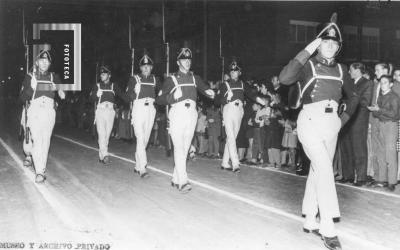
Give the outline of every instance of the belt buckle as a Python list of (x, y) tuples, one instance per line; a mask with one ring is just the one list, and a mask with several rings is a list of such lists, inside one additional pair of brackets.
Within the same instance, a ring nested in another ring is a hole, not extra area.
[(190, 103), (185, 103), (185, 107), (188, 108), (190, 107)]
[(325, 113), (332, 113), (333, 112), (333, 108), (331, 107), (325, 107)]

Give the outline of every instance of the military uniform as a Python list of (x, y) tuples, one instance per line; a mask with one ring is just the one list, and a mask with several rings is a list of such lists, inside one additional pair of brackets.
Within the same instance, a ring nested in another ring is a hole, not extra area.
[[(30, 133), (30, 142), (26, 145), (24, 139), (24, 150), (27, 154), (31, 154), (36, 174), (36, 183), (42, 183), (46, 179), (45, 174), (51, 136), (54, 127), (56, 114), (55, 109), (55, 84), (61, 84), (61, 80), (56, 74), (52, 72), (36, 70), (36, 64), (33, 71), (27, 75), (23, 81), (23, 88), (20, 97), (23, 102), (30, 102), (27, 112), (27, 127), (29, 127)], [(46, 50), (44, 50), (38, 55), (37, 60), (46, 59), (51, 63), (50, 53)], [(33, 86), (32, 82), (38, 83)], [(63, 95), (62, 98), (66, 97), (62, 91)]]
[[(207, 96), (207, 92), (208, 90), (212, 91), (203, 81), (200, 77), (189, 71), (186, 73), (181, 70), (167, 77), (163, 85), (160, 95), (156, 98), (156, 102), (161, 105), (171, 105), (169, 112), (170, 127), (169, 131), (173, 145), (174, 151), (174, 159), (175, 165), (171, 184), (177, 187), (184, 192), (191, 190), (186, 171), (186, 160), (196, 126), (198, 114), (196, 108), (197, 90)], [(192, 55), (190, 50), (186, 48), (182, 48), (177, 58), (178, 62), (180, 60), (192, 59)], [(175, 91), (181, 91), (181, 96), (176, 100), (174, 96)]]
[[(297, 122), (298, 136), (305, 152), (311, 161), (311, 167), (307, 181), (303, 202), (302, 212), (306, 215), (304, 231), (318, 230), (323, 237), (325, 245), (330, 249), (342, 249), (334, 228), (333, 218), (340, 217), (339, 207), (333, 173), (333, 160), (338, 134), (342, 124), (347, 121), (358, 105), (359, 99), (355, 91), (346, 67), (334, 60), (330, 61), (321, 56), (321, 52), (312, 58), (308, 47), (319, 40), (315, 40), (285, 66), (279, 77), (282, 84), (289, 85), (299, 81), (301, 86), (300, 98), (302, 98), (303, 106), (299, 114)], [(335, 23), (331, 21), (325, 28), (326, 34), (320, 33), (321, 45), (324, 39), (336, 41), (341, 45), (341, 35)], [(347, 110), (339, 117), (337, 112), (339, 103), (342, 98), (342, 90), (347, 96)], [(320, 224), (315, 220), (318, 213), (320, 217)]]
[[(91, 99), (96, 102), (95, 118), (95, 122), (98, 135), (99, 153), (99, 161), (105, 164), (109, 163), (108, 150), (109, 139), (113, 128), (115, 116), (115, 112), (114, 107), (116, 96), (118, 96), (125, 101), (128, 102), (126, 95), (112, 82), (103, 82), (101, 81), (95, 85), (91, 93)], [(100, 69), (100, 74), (104, 73), (111, 74), (111, 72), (107, 66), (102, 66)]]
[[(250, 98), (255, 100), (257, 94), (256, 90), (245, 84), (240, 79), (236, 80), (230, 79), (221, 84), (218, 96), (217, 98), (221, 105), (223, 105), (222, 112), (226, 135), (226, 141), (221, 168), (225, 170), (231, 170), (235, 172), (240, 172), (239, 161), (236, 144), (236, 137), (238, 135), (244, 113), (243, 108), (245, 93)], [(234, 60), (230, 66), (230, 71), (242, 71)], [(232, 167), (228, 166), (231, 159)]]
[[(154, 104), (156, 95), (156, 89), (158, 89), (159, 81), (155, 76), (151, 74), (147, 76), (141, 74), (132, 76), (128, 82), (127, 93), (131, 102), (133, 102), (131, 120), (136, 138), (136, 145), (135, 160), (136, 158), (135, 172), (139, 174), (142, 178), (148, 176), (146, 172), (147, 160), (146, 149), (150, 136), (153, 127), (156, 111)], [(145, 54), (139, 62), (139, 66), (149, 65), (153, 65), (152, 60)]]

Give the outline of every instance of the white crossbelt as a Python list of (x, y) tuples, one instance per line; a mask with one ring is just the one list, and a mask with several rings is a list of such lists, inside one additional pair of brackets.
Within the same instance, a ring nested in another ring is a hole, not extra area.
[(312, 73), (313, 75), (305, 85), (303, 89), (301, 90), (300, 94), (300, 98), (302, 98), (304, 93), (314, 80), (319, 79), (335, 80), (340, 81), (343, 86), (343, 73), (341, 65), (339, 63), (337, 64), (339, 69), (340, 76), (338, 77), (331, 76), (325, 75), (318, 75), (316, 72), (315, 67), (312, 61), (310, 59), (309, 61), (312, 71)]
[(153, 77), (153, 83), (148, 83), (142, 82), (140, 77), (138, 75), (134, 75), (134, 77), (136, 80), (136, 84), (139, 84), (139, 91), (136, 96), (136, 100), (138, 99), (141, 89), (141, 85), (155, 86), (156, 82), (156, 80), (154, 76)]
[[(54, 74), (50, 73), (50, 81), (46, 80), (36, 80), (37, 82), (37, 84), (50, 84), (55, 87), (55, 84), (53, 80), (53, 75)], [(32, 100), (34, 99), (36, 94), (36, 89), (38, 88), (35, 88), (33, 93), (31, 101)], [(28, 75), (32, 78), (36, 78), (33, 74), (29, 73)]]
[(231, 88), (230, 85), (227, 81), (224, 81), (227, 88), (227, 90), (224, 95), (225, 97), (229, 91), (236, 90), (242, 90), (244, 89), (242, 80), (241, 83), (241, 87), (237, 87)]
[[(101, 90), (100, 85), (98, 82), (97, 85), (98, 89), (103, 91), (104, 92), (112, 92), (115, 96), (115, 93), (113, 87), (113, 83), (111, 83), (111, 89), (102, 89)], [(101, 102), (101, 95), (98, 101), (98, 106)]]
[(171, 75), (171, 77), (175, 86), (174, 85), (174, 89), (173, 87), (170, 92), (171, 94), (174, 90), (175, 91), (176, 88), (181, 87), (188, 86), (192, 86), (196, 87), (195, 77), (193, 76), (192, 75), (193, 81), (193, 83), (188, 83), (178, 84), (178, 82), (175, 76), (173, 75)]

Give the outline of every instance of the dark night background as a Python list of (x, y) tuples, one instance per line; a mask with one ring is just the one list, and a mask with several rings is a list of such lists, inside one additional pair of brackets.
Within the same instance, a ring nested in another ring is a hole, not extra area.
[[(263, 79), (269, 81), (270, 77), (277, 74), (285, 63), (315, 37), (315, 27), (299, 26), (293, 25), (290, 20), (297, 20), (318, 23), (328, 21), (331, 14), (337, 11), (339, 24), (353, 26), (356, 31), (350, 34), (343, 32), (344, 42), (340, 60), (347, 63), (361, 59), (369, 65), (381, 60), (400, 64), (400, 3), (383, 1), (379, 2), (362, 1), (358, 2), (324, 2), (212, 1), (197, 1), (193, 0), (177, 1), (165, 0), (165, 19), (166, 41), (170, 43), (170, 58), (171, 72), (176, 70), (175, 58), (177, 49), (184, 45), (191, 48), (194, 55), (193, 70), (207, 80), (219, 80), (221, 75), (221, 61), (219, 57), (219, 27), (222, 27), (222, 53), (225, 58), (225, 67), (236, 57), (243, 69), (245, 78)], [(25, 71), (24, 47), (22, 37), (22, 10), (25, 10), (26, 24), (30, 27), (35, 23), (82, 23), (82, 88), (88, 90), (94, 84), (96, 62), (103, 62), (111, 65), (113, 72), (113, 79), (123, 87), (126, 83), (130, 73), (131, 57), (128, 41), (128, 16), (132, 17), (134, 47), (136, 51), (135, 71), (138, 72), (138, 60), (146, 48), (155, 62), (155, 74), (162, 75), (165, 71), (165, 49), (162, 38), (162, 1), (94, 0), (62, 0), (22, 1), (0, 0), (0, 82), (6, 95), (18, 93), (21, 79)], [(363, 34), (363, 28), (380, 30), (378, 36), (370, 36)]]

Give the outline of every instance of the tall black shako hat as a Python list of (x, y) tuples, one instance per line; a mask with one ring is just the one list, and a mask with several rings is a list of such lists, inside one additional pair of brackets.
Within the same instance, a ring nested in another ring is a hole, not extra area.
[(177, 60), (184, 59), (192, 59), (192, 53), (190, 49), (188, 48), (181, 48), (179, 52), (178, 53)]
[(229, 66), (229, 71), (239, 71), (240, 73), (241, 69), (238, 65), (237, 61), (235, 60), (233, 60)]
[(99, 72), (100, 74), (104, 73), (111, 74), (111, 71), (109, 66), (107, 65), (103, 65), (101, 66), (100, 67)]
[(339, 52), (342, 45), (343, 39), (342, 41), (342, 36), (339, 28), (337, 24), (337, 13), (333, 13), (330, 19), (330, 22), (321, 24), (317, 27), (317, 31), (318, 33), (317, 38), (321, 38), (323, 40), (333, 40), (338, 42), (339, 44)]
[(51, 64), (52, 60), (50, 52), (51, 46), (48, 44), (44, 44), (43, 46), (43, 50), (42, 48), (36, 58), (36, 60), (43, 59), (48, 59), (48, 60)]
[(153, 62), (151, 58), (145, 53), (142, 58), (141, 58), (139, 62), (139, 66), (148, 65), (153, 65)]

